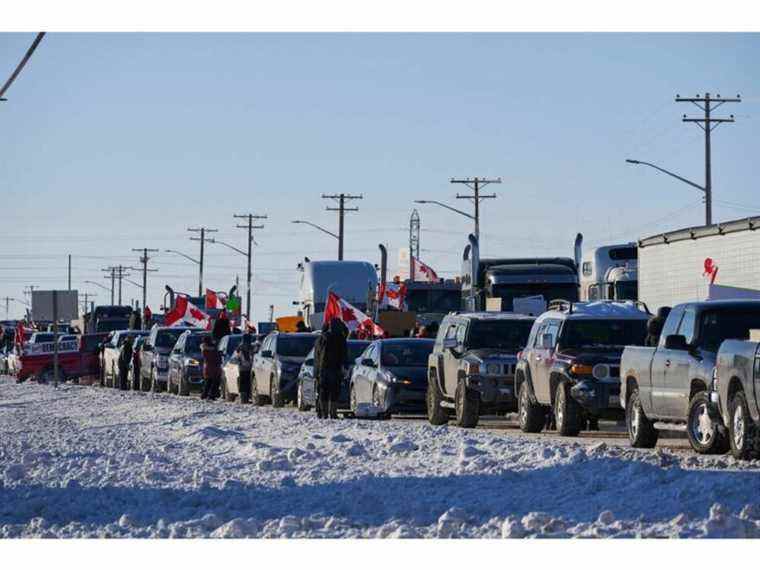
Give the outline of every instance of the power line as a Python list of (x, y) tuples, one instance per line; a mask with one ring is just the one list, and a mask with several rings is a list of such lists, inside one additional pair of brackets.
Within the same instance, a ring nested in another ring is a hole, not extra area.
[(483, 195), (479, 193), (482, 187), (492, 183), (501, 184), (501, 178), (491, 179), (482, 178), (474, 177), (476, 178), (456, 179), (450, 179), (451, 184), (464, 184), (473, 190), (473, 195), (465, 195), (457, 194), (456, 198), (472, 200), (474, 205), (475, 236), (479, 239), (480, 231), (479, 232), (480, 218), (480, 202), (486, 199), (496, 199), (496, 194)]
[(205, 237), (206, 233), (213, 233), (218, 232), (218, 229), (212, 229), (204, 227), (198, 228), (188, 228), (187, 231), (201, 234), (199, 238), (191, 237), (190, 240), (195, 241), (200, 241), (199, 275), (199, 296), (204, 296), (203, 287), (204, 249), (205, 242), (207, 241)]
[(148, 255), (149, 252), (158, 252), (158, 249), (142, 248), (143, 249), (133, 248), (132, 251), (137, 252), (142, 252), (143, 254), (139, 259), (142, 264), (143, 279), (142, 280), (142, 307), (144, 311), (147, 304), (147, 273), (157, 271), (157, 269), (148, 269), (147, 264), (150, 259)]
[(354, 195), (341, 193), (330, 195), (322, 194), (322, 199), (332, 199), (338, 201), (338, 208), (333, 208), (327, 207), (326, 211), (337, 211), (339, 214), (339, 224), (338, 239), (339, 243), (338, 248), (338, 260), (343, 260), (344, 246), (344, 220), (345, 212), (359, 211), (357, 207), (351, 208), (345, 206), (346, 201), (361, 199), (363, 199), (363, 195)]
[(253, 241), (253, 229), (263, 229), (265, 225), (254, 225), (252, 220), (267, 219), (267, 215), (257, 215), (249, 213), (242, 215), (236, 214), (232, 216), (237, 219), (247, 219), (247, 224), (243, 225), (236, 225), (236, 228), (247, 229), (248, 233), (247, 254), (247, 277), (246, 300), (246, 319), (251, 319), (251, 302), (252, 274), (253, 254), (252, 249)]
[(10, 87), (22, 70), (34, 52), (44, 36), (46, 32), (39, 32), (37, 36), (16, 68), (0, 90), (0, 101), (6, 101), (3, 96)]

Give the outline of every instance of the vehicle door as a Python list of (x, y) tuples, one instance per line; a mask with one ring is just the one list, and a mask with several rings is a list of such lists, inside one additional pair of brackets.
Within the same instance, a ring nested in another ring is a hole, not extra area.
[(119, 339), (120, 335), (116, 333), (111, 336), (111, 337), (107, 346), (104, 352), (105, 364), (107, 373), (115, 378), (117, 366)]
[(233, 353), (225, 362), (223, 368), (223, 376), (222, 381), (226, 384), (228, 393), (233, 394), (239, 394), (238, 384), (239, 370), (238, 365), (239, 361), (237, 353)]
[(453, 340), (457, 341), (455, 345), (444, 350), (443, 358), (444, 364), (443, 368), (444, 372), (444, 384), (443, 386), (446, 396), (451, 397), (455, 396), (458, 379), (458, 374), (461, 358), (465, 350), (465, 341), (468, 323), (466, 321), (454, 323), (450, 332), (449, 341)]
[(254, 374), (254, 380), (258, 394), (266, 393), (263, 388), (264, 384), (262, 379), (265, 359), (264, 357), (264, 353), (270, 350), (272, 336), (267, 336), (264, 340), (259, 350), (255, 355), (253, 364)]
[(445, 371), (446, 355), (450, 352), (450, 348), (446, 344), (455, 341), (456, 335), (457, 321), (446, 320), (441, 331), (441, 341), (439, 347), (438, 346), (439, 351), (436, 362), (436, 366), (440, 389), (446, 394), (446, 369)]
[[(662, 391), (664, 395), (664, 412), (668, 418), (681, 419), (686, 418), (688, 410), (691, 377), (690, 376), (691, 366), (695, 358), (690, 350), (670, 350), (670, 365), (665, 367), (664, 374), (664, 382)], [(685, 309), (676, 333), (685, 337), (687, 345), (694, 346), (696, 339), (697, 312), (695, 307), (691, 306)]]
[(374, 388), (379, 376), (381, 375), (382, 364), (382, 353), (383, 347), (382, 343), (377, 343), (371, 357), (372, 365), (367, 367), (365, 371), (366, 375), (367, 397), (367, 401), (374, 403), (373, 400)]
[[(640, 371), (640, 392), (643, 398), (650, 398), (652, 415), (657, 418), (663, 418), (670, 417), (668, 412), (676, 407), (671, 402), (673, 395), (669, 392), (666, 382), (666, 372), (673, 364), (673, 359), (677, 356), (675, 351), (665, 347), (666, 338), (670, 335), (677, 334), (684, 313), (685, 307), (675, 307), (668, 316), (662, 330), (660, 338), (651, 361), (649, 373), (645, 368)], [(671, 373), (670, 380), (672, 381), (674, 377)]]
[(535, 396), (541, 404), (551, 404), (551, 388), (549, 376), (553, 362), (553, 358), (561, 323), (558, 319), (547, 319), (537, 333), (531, 352), (531, 378)]
[(372, 343), (364, 352), (355, 368), (355, 373), (353, 379), (358, 402), (371, 402), (371, 392), (369, 386), (369, 371), (371, 368), (370, 362), (374, 363), (377, 347), (377, 343)]
[(179, 377), (181, 373), (182, 359), (184, 352), (185, 340), (188, 336), (183, 334), (175, 344), (169, 355), (168, 362), (169, 366), (168, 377), (168, 383), (173, 384), (179, 382)]
[(140, 375), (144, 378), (149, 378), (153, 359), (154, 345), (157, 333), (157, 329), (156, 331), (152, 331), (144, 343), (141, 350), (140, 367)]

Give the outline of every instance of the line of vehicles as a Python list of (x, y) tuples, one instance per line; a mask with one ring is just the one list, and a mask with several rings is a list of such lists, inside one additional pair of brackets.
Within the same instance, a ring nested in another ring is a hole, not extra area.
[[(432, 283), (406, 282), (410, 296), (404, 311), (377, 307), (377, 290), (386, 283), (387, 261), (382, 245), (379, 269), (368, 261), (310, 261), (299, 264), (300, 317), (314, 330), (320, 328), (329, 290), (382, 322), (384, 317), (409, 313), (413, 318), (388, 338), (350, 341), (339, 407), (358, 416), (386, 417), (401, 412), (424, 413), (433, 425), (453, 421), (460, 427), (475, 427), (481, 416), (517, 412), (520, 428), (527, 433), (553, 429), (567, 437), (597, 426), (600, 420), (624, 421), (633, 447), (653, 447), (662, 431), (684, 431), (694, 449), (701, 453), (723, 453), (730, 449), (736, 457), (747, 458), (760, 453), (758, 386), (760, 382), (760, 291), (760, 233), (760, 217), (660, 234), (632, 243), (595, 247), (584, 253), (582, 236), (576, 236), (573, 257), (513, 258), (481, 258), (478, 240), (471, 235), (462, 255), (462, 273), (457, 279)], [(202, 361), (199, 348), (206, 331), (156, 325), (149, 331), (119, 330), (108, 334), (99, 362), (105, 385), (114, 385), (117, 358), (124, 339), (132, 335), (137, 349), (129, 370), (132, 388), (186, 394), (200, 389)], [(304, 412), (314, 407), (313, 334), (275, 331), (258, 339), (253, 372), (252, 403), (277, 407), (291, 403)], [(231, 402), (240, 396), (235, 349), (241, 336), (233, 333), (219, 344), (224, 356), (222, 395)], [(410, 323), (438, 325), (435, 339), (410, 338)], [(647, 328), (655, 309), (673, 307), (655, 338)]]

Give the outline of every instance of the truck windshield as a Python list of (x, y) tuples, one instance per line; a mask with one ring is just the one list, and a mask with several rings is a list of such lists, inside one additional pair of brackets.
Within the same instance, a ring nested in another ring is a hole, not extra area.
[(406, 297), (406, 304), (409, 311), (413, 311), (417, 313), (447, 313), (461, 309), (461, 293), (457, 290), (423, 290), (417, 289), (408, 291)]
[(701, 328), (701, 346), (705, 351), (717, 352), (722, 342), (727, 339), (748, 340), (750, 329), (760, 329), (760, 310), (743, 307), (730, 308), (732, 309), (710, 310), (703, 312), (700, 320)]
[(317, 335), (309, 334), (302, 334), (304, 335), (282, 336), (277, 337), (277, 352), (279, 356), (292, 357), (305, 357), (313, 347), (316, 341)]
[(517, 320), (508, 320), (481, 321), (473, 321), (469, 329), (467, 345), (470, 350), (490, 348), (506, 350), (512, 352), (517, 352), (525, 347), (533, 324), (533, 319)]
[(428, 359), (434, 347), (434, 340), (430, 339), (429, 341), (417, 342), (418, 341), (408, 342), (387, 342), (382, 344), (381, 360), (382, 366), (393, 367), (426, 367), (428, 363)]
[(638, 281), (621, 281), (616, 283), (615, 284), (615, 300), (621, 301), (626, 300), (638, 300)]
[(569, 320), (564, 323), (558, 345), (564, 349), (623, 347), (628, 345), (643, 346), (646, 336), (646, 326), (647, 320), (643, 319), (639, 320), (602, 320), (585, 319), (581, 320)]
[(502, 300), (502, 311), (512, 311), (514, 298), (526, 297), (542, 295), (547, 302), (556, 299), (562, 299), (570, 301), (578, 301), (578, 288), (576, 284), (570, 283), (564, 284), (497, 284), (492, 287), (492, 297), (500, 297)]

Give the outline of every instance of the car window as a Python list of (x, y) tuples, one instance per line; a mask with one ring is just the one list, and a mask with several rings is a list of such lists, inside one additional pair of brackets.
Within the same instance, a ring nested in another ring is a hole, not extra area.
[(742, 307), (708, 310), (704, 311), (700, 317), (701, 325), (701, 345), (703, 349), (712, 352), (717, 352), (722, 342), (727, 339), (747, 340), (750, 336), (750, 330), (760, 329), (760, 310)]
[(467, 332), (467, 323), (461, 323), (458, 327), (456, 331), (456, 338), (458, 345), (463, 346), (464, 344)]
[(467, 338), (467, 346), (470, 350), (475, 349), (490, 348), (517, 351), (525, 347), (533, 324), (531, 320), (505, 320), (475, 320), (470, 325)]
[(396, 342), (384, 342), (382, 349), (382, 365), (388, 367), (423, 367), (427, 366), (428, 358), (433, 348), (433, 341), (421, 342), (412, 342), (398, 341)]
[(280, 336), (277, 341), (277, 354), (281, 356), (292, 357), (305, 357), (314, 345), (316, 341), (317, 335), (307, 334), (302, 335)]
[(692, 344), (695, 339), (696, 311), (693, 307), (688, 307), (684, 312), (683, 316), (677, 330), (677, 334), (684, 336), (687, 344)]
[(446, 332), (446, 334), (445, 338), (447, 339), (451, 339), (456, 338), (457, 324), (455, 323), (451, 323), (453, 324), (450, 324)]
[(543, 333), (545, 330), (548, 323), (544, 322), (539, 324), (535, 332), (535, 336), (531, 345), (534, 348), (541, 348), (542, 343), (541, 341)]
[(546, 328), (542, 336), (546, 334), (551, 335), (551, 345), (553, 348), (556, 344), (560, 326), (560, 322), (555, 320), (550, 320), (547, 324)]
[(684, 309), (683, 307), (676, 307), (671, 312), (666, 319), (665, 323), (662, 330), (659, 342), (659, 346), (664, 347), (666, 337), (670, 335), (676, 334), (676, 330), (678, 329)]

